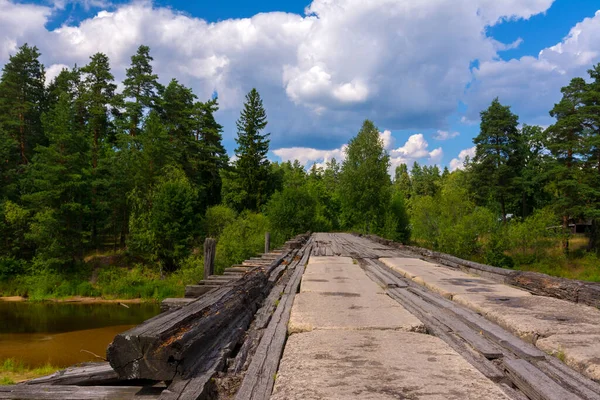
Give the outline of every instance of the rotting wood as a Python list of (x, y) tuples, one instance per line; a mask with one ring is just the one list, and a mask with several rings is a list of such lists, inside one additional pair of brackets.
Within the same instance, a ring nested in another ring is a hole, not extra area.
[(207, 293), (217, 289), (221, 286), (217, 285), (212, 284), (214, 285), (187, 285), (185, 288), (185, 297), (188, 298), (197, 298)]
[(204, 280), (214, 274), (214, 263), (216, 251), (216, 240), (212, 238), (206, 238), (204, 244)]
[(25, 385), (77, 385), (81, 386), (110, 385), (119, 382), (118, 375), (106, 361), (101, 363), (86, 363), (59, 371), (47, 376), (42, 377), (24, 382)]
[(524, 360), (517, 359), (515, 360), (505, 360), (503, 364), (508, 375), (513, 383), (532, 400), (582, 400), (580, 397), (566, 390), (530, 363)]
[(0, 399), (41, 400), (92, 400), (103, 399), (120, 400), (141, 399), (148, 400), (159, 399), (160, 394), (164, 388), (158, 387), (145, 387), (143, 388), (131, 386), (75, 386), (71, 385), (67, 386), (63, 385), (14, 385), (10, 386), (0, 386)]
[(287, 327), (294, 298), (300, 284), (305, 267), (311, 252), (309, 247), (295, 268), (294, 272), (287, 285), (282, 296), (253, 356), (241, 386), (236, 395), (235, 400), (266, 400), (270, 398), (275, 381), (275, 377), (279, 364), (287, 335)]
[[(241, 278), (211, 292), (183, 307), (159, 315), (130, 330), (116, 336), (107, 351), (107, 358), (122, 379), (134, 379), (173, 380), (176, 376), (189, 377), (195, 367), (209, 361), (214, 355), (214, 350), (231, 329), (240, 329), (239, 320), (245, 316), (253, 315), (261, 298), (268, 275), (268, 268), (255, 268)], [(274, 261), (272, 267), (276, 267), (280, 261)]]

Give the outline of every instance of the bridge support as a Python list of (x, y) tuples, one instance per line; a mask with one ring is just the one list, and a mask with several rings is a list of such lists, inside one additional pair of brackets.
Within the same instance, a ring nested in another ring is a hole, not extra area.
[(266, 232), (265, 235), (265, 246), (264, 253), (266, 254), (270, 252), (270, 232)]
[(214, 274), (214, 264), (216, 249), (216, 240), (212, 238), (206, 238), (204, 244), (204, 280), (207, 280), (210, 276)]

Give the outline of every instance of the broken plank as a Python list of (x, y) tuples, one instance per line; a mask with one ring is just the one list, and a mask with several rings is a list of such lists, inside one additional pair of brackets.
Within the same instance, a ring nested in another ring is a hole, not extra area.
[(523, 392), (532, 400), (581, 400), (580, 397), (566, 390), (526, 360), (518, 359), (512, 360), (504, 360), (503, 364), (506, 372), (510, 380)]

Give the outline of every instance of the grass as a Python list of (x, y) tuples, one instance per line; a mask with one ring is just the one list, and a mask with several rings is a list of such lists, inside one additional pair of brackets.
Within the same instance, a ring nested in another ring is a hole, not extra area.
[(11, 385), (19, 382), (36, 378), (52, 374), (60, 369), (50, 364), (47, 364), (41, 367), (35, 368), (31, 368), (25, 365), (20, 361), (10, 358), (12, 359), (7, 359), (0, 363), (0, 385)]
[(110, 262), (99, 266), (94, 264), (94, 259), (90, 258), (75, 269), (60, 272), (44, 271), (36, 274), (22, 275), (6, 281), (0, 281), (0, 296), (22, 296), (27, 298), (31, 301), (41, 301), (65, 298), (76, 296), (89, 297), (102, 297), (108, 299), (139, 299), (158, 302), (168, 297), (183, 297), (185, 285), (195, 283), (203, 277), (203, 262), (201, 257), (195, 256), (189, 256), (178, 271), (168, 274), (161, 274), (160, 270), (156, 267), (137, 262), (130, 266), (117, 258), (113, 258)]

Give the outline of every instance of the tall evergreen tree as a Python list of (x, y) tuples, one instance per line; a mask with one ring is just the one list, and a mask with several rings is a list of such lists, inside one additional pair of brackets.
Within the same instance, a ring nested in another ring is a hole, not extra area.
[(223, 127), (215, 120), (214, 113), (218, 111), (218, 100), (215, 98), (205, 102), (196, 102), (194, 105), (194, 135), (198, 150), (198, 172), (199, 178), (203, 185), (206, 200), (204, 202), (203, 207), (207, 207), (221, 203), (221, 192), (222, 186), (221, 177), (219, 171), (227, 166), (229, 159), (222, 143), (222, 135)]
[(106, 192), (108, 185), (108, 165), (102, 162), (110, 158), (107, 153), (112, 151), (117, 139), (112, 118), (117, 100), (115, 95), (116, 85), (111, 71), (108, 57), (102, 53), (97, 53), (92, 56), (89, 64), (82, 68), (84, 93), (82, 95), (87, 112), (87, 121), (86, 125), (90, 142), (91, 156), (91, 182), (92, 202), (91, 207), (92, 229), (92, 243), (98, 245), (98, 237), (103, 220), (110, 209)]
[(238, 146), (235, 151), (238, 158), (235, 163), (235, 177), (243, 194), (243, 199), (241, 205), (244, 209), (257, 210), (268, 200), (268, 194), (269, 162), (266, 157), (269, 149), (269, 133), (261, 133), (267, 127), (267, 118), (261, 97), (256, 89), (252, 89), (246, 96), (244, 107), (236, 124), (238, 133), (236, 140)]
[(388, 170), (390, 162), (377, 128), (371, 121), (366, 120), (355, 138), (351, 139), (346, 150), (346, 158), (343, 163), (340, 178), (340, 188), (342, 209), (346, 216), (349, 227), (361, 227), (363, 231), (368, 233), (383, 226), (385, 217), (385, 211), (390, 199), (390, 188), (391, 182)]
[(510, 111), (510, 107), (502, 105), (496, 97), (489, 108), (481, 112), (481, 120), (480, 133), (474, 140), (476, 147), (476, 152), (473, 162), (473, 174), (483, 198), (490, 198), (499, 203), (502, 219), (506, 223), (506, 205), (514, 191), (514, 178), (519, 175), (522, 164), (520, 160), (522, 146), (520, 134), (518, 127), (518, 117)]
[[(35, 146), (47, 143), (41, 125), (41, 116), (45, 109), (45, 73), (43, 65), (39, 61), (40, 54), (37, 48), (24, 43), (15, 55), (11, 56), (8, 63), (4, 65), (0, 82), (0, 142), (0, 153), (3, 157), (3, 164), (0, 168), (0, 196), (7, 196), (13, 199), (18, 198), (17, 188), (18, 184), (18, 172), (22, 170), (22, 166), (28, 164), (34, 153)], [(18, 151), (14, 152), (15, 146)]]
[(37, 244), (36, 263), (41, 266), (56, 268), (71, 264), (83, 258), (89, 236), (89, 182), (87, 172), (89, 168), (89, 144), (84, 133), (77, 127), (74, 110), (68, 93), (63, 93), (59, 98), (58, 102), (49, 113), (44, 116), (44, 128), (49, 141), (48, 146), (38, 146), (29, 172), (30, 178), (31, 192), (23, 195), (23, 199), (35, 212), (28, 237)]
[[(553, 207), (562, 217), (563, 229), (567, 231), (570, 218), (578, 218), (582, 216), (584, 211), (582, 202), (584, 198), (581, 187), (583, 170), (580, 164), (582, 160), (584, 127), (583, 115), (580, 110), (584, 105), (583, 100), (586, 89), (586, 82), (581, 78), (574, 78), (569, 85), (561, 89), (563, 96), (560, 102), (556, 104), (550, 112), (551, 117), (556, 118), (556, 122), (546, 129), (546, 145), (552, 154), (553, 158), (549, 173), (551, 177), (549, 188), (554, 194)], [(568, 238), (563, 241), (564, 250), (568, 253), (569, 247)]]
[(123, 82), (124, 85), (123, 96), (126, 100), (125, 103), (127, 126), (130, 135), (135, 136), (138, 130), (145, 110), (151, 109), (155, 109), (158, 105), (160, 97), (161, 86), (158, 82), (158, 76), (153, 73), (153, 69), (151, 63), (153, 59), (150, 55), (150, 47), (141, 44), (138, 49), (136, 54), (131, 57), (131, 65), (126, 71), (126, 78)]

